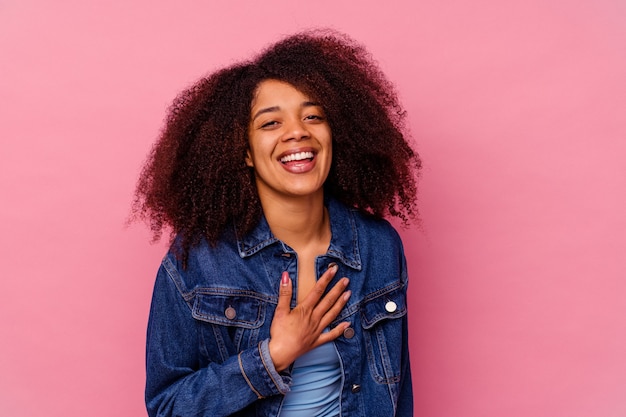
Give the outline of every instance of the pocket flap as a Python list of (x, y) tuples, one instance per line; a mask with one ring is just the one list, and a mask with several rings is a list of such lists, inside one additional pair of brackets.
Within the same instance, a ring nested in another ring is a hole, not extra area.
[(197, 294), (193, 307), (192, 314), (195, 319), (215, 324), (226, 326), (232, 326), (250, 329), (259, 328), (264, 322), (265, 302), (258, 298), (250, 296), (237, 294), (228, 295), (218, 294)]
[(363, 304), (361, 309), (362, 325), (363, 329), (369, 329), (382, 320), (399, 318), (406, 314), (406, 298), (401, 287), (388, 292), (378, 295), (373, 298), (367, 299)]

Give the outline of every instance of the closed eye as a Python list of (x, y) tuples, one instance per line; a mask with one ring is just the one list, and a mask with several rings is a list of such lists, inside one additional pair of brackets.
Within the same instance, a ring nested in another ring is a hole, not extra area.
[(279, 124), (278, 123), (277, 121), (269, 121), (264, 123), (259, 126), (263, 129), (264, 128), (270, 128), (275, 126)]

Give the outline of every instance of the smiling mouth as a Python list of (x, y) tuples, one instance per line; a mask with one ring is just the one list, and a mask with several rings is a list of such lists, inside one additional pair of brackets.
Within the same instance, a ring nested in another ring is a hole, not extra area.
[(280, 157), (280, 162), (284, 164), (291, 162), (295, 162), (307, 160), (312, 161), (314, 157), (315, 156), (313, 152), (307, 151), (309, 152), (298, 152), (293, 154), (287, 155), (281, 158)]

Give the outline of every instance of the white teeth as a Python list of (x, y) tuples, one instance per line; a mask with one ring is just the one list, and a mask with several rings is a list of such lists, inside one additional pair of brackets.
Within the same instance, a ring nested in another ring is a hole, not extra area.
[(305, 160), (306, 159), (310, 159), (314, 157), (314, 154), (311, 152), (298, 152), (298, 153), (287, 155), (280, 159), (281, 162), (284, 163), (295, 161)]

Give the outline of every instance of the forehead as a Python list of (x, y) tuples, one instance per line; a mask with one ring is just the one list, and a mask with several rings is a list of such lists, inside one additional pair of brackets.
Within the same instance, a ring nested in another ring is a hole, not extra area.
[(257, 86), (254, 93), (251, 105), (252, 108), (268, 105), (272, 105), (277, 104), (271, 102), (290, 101), (298, 102), (307, 101), (311, 101), (308, 95), (293, 85), (284, 81), (272, 79), (268, 79), (260, 82)]

